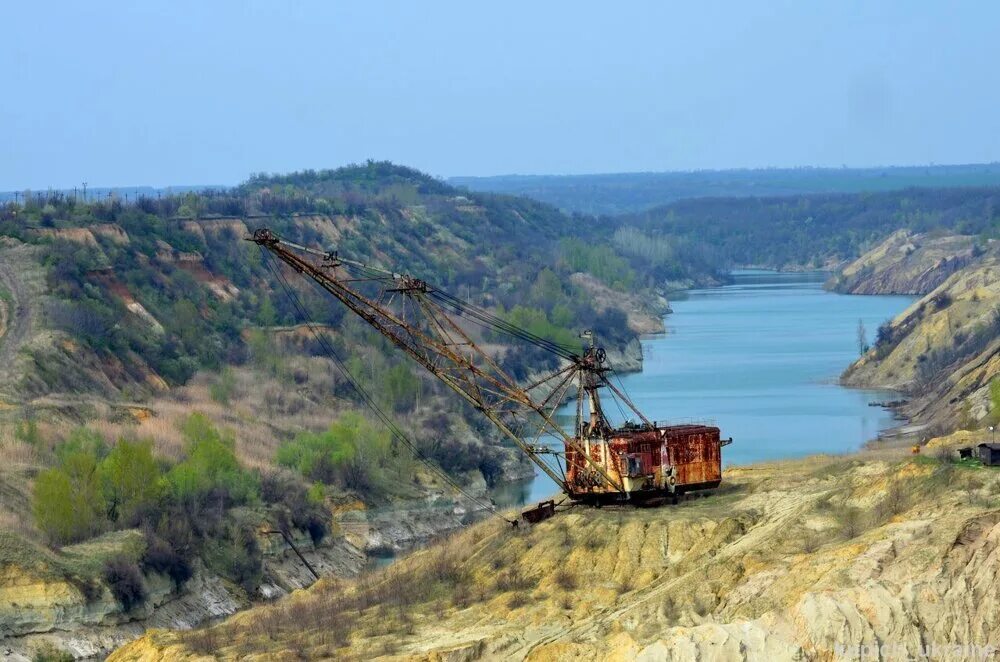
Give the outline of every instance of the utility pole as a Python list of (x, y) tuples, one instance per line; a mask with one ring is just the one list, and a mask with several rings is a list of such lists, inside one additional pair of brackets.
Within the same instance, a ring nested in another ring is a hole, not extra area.
[(88, 185), (86, 181), (82, 182), (82, 188), (83, 190), (84, 202), (88, 201), (87, 200), (87, 185)]

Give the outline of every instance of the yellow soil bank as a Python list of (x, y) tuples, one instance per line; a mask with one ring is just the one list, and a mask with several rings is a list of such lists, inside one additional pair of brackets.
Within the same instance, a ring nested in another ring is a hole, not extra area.
[(514, 529), (499, 521), (483, 523), (355, 582), (325, 580), (280, 602), (241, 613), (212, 628), (191, 632), (155, 631), (113, 653), (111, 661), (194, 659), (214, 654), (226, 660), (347, 659), (467, 660), (482, 659), (573, 660), (783, 660), (856, 658), (857, 647), (887, 644), (912, 657), (929, 644), (985, 645), (1000, 642), (1000, 471), (899, 455), (868, 453), (844, 458), (819, 457), (729, 470), (723, 488), (713, 496), (657, 509), (574, 508), (536, 526)]

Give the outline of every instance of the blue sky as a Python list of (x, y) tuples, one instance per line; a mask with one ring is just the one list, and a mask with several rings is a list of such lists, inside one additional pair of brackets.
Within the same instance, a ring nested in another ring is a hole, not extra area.
[(231, 184), (253, 172), (332, 167), (369, 158), (390, 159), (442, 176), (514, 173), (572, 173), (811, 165), (868, 165), (987, 162), (1000, 160), (1000, 3), (992, 2), (546, 2), (229, 2), (48, 2), (34, 0), (0, 5), (0, 189), (119, 185)]

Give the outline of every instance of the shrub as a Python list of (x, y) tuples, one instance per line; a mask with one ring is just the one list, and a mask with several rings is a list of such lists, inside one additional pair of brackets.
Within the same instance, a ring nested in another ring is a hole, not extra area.
[(129, 612), (134, 607), (142, 603), (146, 598), (146, 591), (140, 569), (133, 561), (123, 556), (116, 556), (106, 562), (104, 570), (104, 578), (112, 594), (121, 605), (124, 612)]
[(41, 444), (41, 435), (36, 421), (32, 418), (19, 421), (15, 429), (15, 438), (23, 443), (37, 447)]
[(209, 386), (210, 397), (215, 401), (222, 404), (228, 404), (235, 391), (236, 386), (234, 373), (227, 365), (220, 373), (218, 379)]
[(496, 587), (499, 592), (516, 591), (521, 591), (531, 587), (533, 583), (530, 578), (523, 573), (518, 565), (513, 565), (507, 570), (499, 574), (496, 579)]
[(844, 537), (849, 540), (855, 538), (865, 530), (863, 512), (859, 508), (847, 506), (838, 510), (836, 515), (841, 527), (841, 531)]
[(952, 296), (947, 292), (942, 292), (933, 299), (933, 302), (937, 310), (942, 310), (949, 307), (953, 302)]
[(328, 484), (338, 484), (364, 493), (370, 490), (378, 483), (377, 468), (386, 462), (391, 447), (389, 431), (376, 428), (357, 413), (351, 412), (343, 415), (323, 433), (304, 432), (279, 447), (275, 458), (278, 464), (296, 470), (310, 479)]
[(35, 645), (32, 657), (32, 662), (74, 662), (75, 658), (72, 653), (59, 648), (55, 644), (46, 641)]
[(526, 594), (522, 592), (515, 592), (510, 595), (507, 600), (507, 608), (512, 610), (529, 604), (530, 600)]
[(886, 350), (895, 342), (895, 333), (891, 319), (886, 321), (877, 328), (875, 346), (879, 349)]
[(576, 576), (564, 568), (560, 568), (555, 574), (553, 578), (558, 587), (565, 591), (573, 591), (577, 586)]
[(202, 548), (206, 564), (212, 570), (243, 587), (250, 594), (259, 583), (262, 575), (262, 553), (252, 532), (241, 526), (229, 523), (225, 528), (222, 536), (206, 541)]
[(178, 553), (170, 543), (148, 531), (146, 538), (147, 546), (142, 561), (143, 568), (170, 576), (178, 588), (193, 575), (193, 570), (188, 560)]
[(298, 479), (288, 472), (276, 471), (265, 474), (261, 477), (261, 494), (264, 502), (276, 505), (275, 519), (278, 526), (286, 532), (293, 528), (307, 531), (314, 544), (319, 545), (329, 532), (329, 514), (323, 502), (321, 486), (319, 492), (307, 487)]

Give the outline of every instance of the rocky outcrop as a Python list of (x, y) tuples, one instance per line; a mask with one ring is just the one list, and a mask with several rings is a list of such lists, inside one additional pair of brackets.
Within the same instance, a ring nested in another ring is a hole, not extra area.
[(633, 338), (626, 344), (620, 348), (611, 348), (607, 349), (608, 362), (618, 373), (637, 372), (641, 372), (644, 358), (641, 341), (637, 338)]
[(838, 292), (852, 294), (908, 294), (921, 295), (929, 293), (940, 285), (950, 276), (973, 262), (980, 254), (981, 248), (977, 248), (975, 237), (959, 235), (934, 236), (913, 233), (908, 230), (898, 230), (879, 245), (847, 266), (828, 283), (828, 287)]
[(636, 334), (664, 333), (663, 315), (670, 309), (667, 300), (658, 294), (652, 301), (644, 294), (626, 293), (609, 288), (590, 274), (579, 272), (570, 275), (570, 281), (585, 292), (597, 312), (602, 313), (609, 309), (618, 309), (626, 315), (629, 329)]
[(99, 656), (140, 636), (149, 628), (189, 629), (233, 614), (259, 601), (275, 599), (311, 585), (316, 581), (309, 566), (322, 576), (357, 576), (368, 562), (365, 553), (342, 536), (317, 546), (302, 532), (292, 535), (291, 541), (309, 564), (308, 568), (282, 537), (261, 532), (259, 543), (264, 555), (262, 581), (253, 594), (199, 566), (194, 577), (178, 589), (168, 577), (147, 571), (142, 577), (148, 598), (127, 613), (103, 583), (88, 584), (82, 581), (58, 577), (42, 569), (10, 564), (0, 569), (0, 639), (10, 659), (31, 659), (33, 650), (43, 641), (80, 659)]

